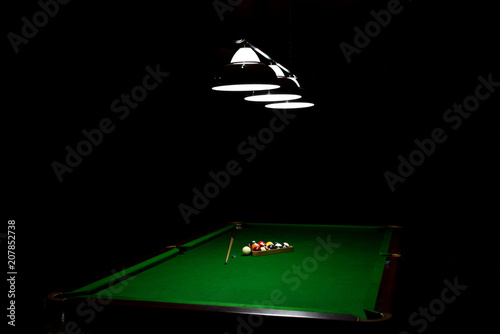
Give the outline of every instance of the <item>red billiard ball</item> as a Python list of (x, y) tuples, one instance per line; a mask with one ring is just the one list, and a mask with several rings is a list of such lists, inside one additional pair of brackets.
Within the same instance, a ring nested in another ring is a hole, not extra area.
[(266, 243), (262, 241), (261, 241), (257, 244), (261, 247), (265, 247), (266, 245)]

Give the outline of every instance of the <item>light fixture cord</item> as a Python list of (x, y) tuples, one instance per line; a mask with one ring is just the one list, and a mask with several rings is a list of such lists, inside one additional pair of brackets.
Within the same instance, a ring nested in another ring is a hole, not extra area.
[(247, 15), (246, 11), (247, 7), (247, 1), (245, 0), (243, 0), (243, 9), (242, 28), (241, 26), (242, 34), (243, 38), (247, 39), (246, 31), (247, 19)]
[(292, 44), (293, 34), (292, 11), (292, 1), (294, 0), (289, 0), (289, 67), (292, 68)]

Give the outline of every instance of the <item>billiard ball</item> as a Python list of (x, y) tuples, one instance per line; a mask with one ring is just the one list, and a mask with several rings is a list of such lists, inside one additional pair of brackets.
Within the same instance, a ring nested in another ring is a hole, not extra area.
[(270, 242), (272, 241), (268, 241), (266, 244), (266, 246), (268, 246), (274, 243)]
[(261, 246), (261, 247), (265, 247), (266, 243), (265, 245), (265, 242), (261, 241), (257, 244)]
[(269, 251), (270, 250), (275, 248), (274, 244), (270, 243), (269, 245), (266, 245), (266, 247)]
[(251, 252), (251, 248), (247, 246), (244, 246), (242, 249), (242, 253), (246, 255), (250, 254)]
[(277, 242), (274, 244), (275, 248), (279, 249), (283, 247), (281, 243)]
[(262, 246), (260, 249), (260, 251), (266, 251), (267, 250), (265, 246)]
[(257, 244), (253, 244), (251, 248), (253, 252), (254, 251), (260, 251), (260, 246)]
[(252, 240), (250, 244), (257, 244), (257, 243), (254, 239), (253, 242)]
[(289, 244), (286, 242), (283, 243), (283, 248), (285, 248), (289, 247)]

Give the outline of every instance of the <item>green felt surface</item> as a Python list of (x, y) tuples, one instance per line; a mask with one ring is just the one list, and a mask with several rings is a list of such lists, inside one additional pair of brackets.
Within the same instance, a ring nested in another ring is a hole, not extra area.
[[(191, 243), (180, 252), (176, 250), (166, 253), (156, 259), (151, 259), (121, 274), (132, 275), (129, 279), (110, 286), (117, 275), (111, 276), (72, 292), (87, 297), (101, 297), (126, 300), (264, 308), (345, 314), (365, 318), (365, 309), (373, 312), (385, 262), (385, 258), (390, 242), (391, 230), (384, 227), (368, 227), (308, 225), (247, 224), (241, 230), (237, 230), (231, 254), (237, 254), (236, 258), (229, 257), (228, 265), (224, 265), (232, 229), (226, 228)], [(242, 256), (241, 248), (253, 240), (287, 242), (295, 247), (293, 252), (258, 257)], [(86, 294), (85, 292), (94, 289), (101, 284), (105, 290)]]

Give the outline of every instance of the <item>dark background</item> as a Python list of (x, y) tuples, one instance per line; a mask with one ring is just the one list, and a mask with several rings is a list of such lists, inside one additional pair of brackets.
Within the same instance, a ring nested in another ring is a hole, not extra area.
[[(5, 94), (3, 104), (5, 220), (16, 219), (18, 325), (35, 325), (42, 332), (44, 298), (49, 292), (74, 289), (165, 246), (232, 220), (263, 222), (346, 224), (394, 224), (404, 226), (404, 252), (396, 297), (395, 319), (385, 332), (398, 333), (409, 328), (408, 317), (440, 296), (444, 278), (468, 285), (467, 290), (425, 332), (459, 330), (464, 324), (487, 329), (498, 311), (498, 247), (498, 120), (499, 88), (455, 131), (441, 119), (445, 111), (474, 93), (480, 75), (500, 81), (498, 41), (499, 23), (492, 4), (448, 2), (402, 1), (403, 10), (348, 64), (339, 47), (340, 42), (353, 43), (355, 25), (362, 29), (372, 18), (369, 11), (387, 9), (387, 1), (342, 0), (282, 1), (246, 0), (219, 18), (211, 0), (193, 1), (92, 3), (73, 1), (63, 6), (16, 55), (8, 39), (4, 37)], [(229, 160), (245, 161), (236, 148), (249, 136), (268, 126), (273, 113), (268, 109), (211, 90), (213, 74), (228, 61), (238, 46), (231, 41), (244, 37), (297, 74), (315, 107), (295, 113), (296, 117), (251, 163), (242, 163), (242, 172), (187, 225), (177, 208), (180, 203), (192, 205), (194, 187), (201, 189), (210, 179), (207, 173), (223, 170)], [(384, 172), (397, 170), (399, 154), (407, 157), (415, 148), (414, 139), (425, 140), (436, 127), (445, 129), (448, 139), (392, 193), (384, 178)], [(60, 184), (51, 166), (53, 161), (64, 162), (66, 144), (74, 148), (84, 137), (80, 131), (96, 128), (102, 118), (110, 118), (116, 127)], [(147, 66), (156, 67), (171, 74), (123, 121), (111, 111), (110, 103), (142, 82)], [(32, 15), (41, 9), (36, 1), (27, 1), (5, 11), (5, 37), (10, 31), (20, 35), (23, 15), (32, 22)], [(313, 328), (374, 330), (315, 322)], [(224, 330), (235, 333), (236, 323), (232, 317)], [(255, 331), (268, 331), (273, 321)]]

